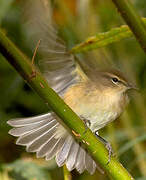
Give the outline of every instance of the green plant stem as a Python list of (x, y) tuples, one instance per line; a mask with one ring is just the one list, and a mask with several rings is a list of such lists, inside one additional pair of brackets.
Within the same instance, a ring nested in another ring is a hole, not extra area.
[(95, 49), (103, 47), (115, 42), (117, 42), (123, 39), (127, 38), (132, 37), (132, 33), (129, 28), (128, 26), (124, 25), (123, 26), (116, 28), (114, 28), (107, 32), (99, 33), (96, 35), (89, 37), (83, 42), (82, 42), (79, 44), (75, 46), (70, 50), (72, 54), (73, 53), (77, 53), (84, 52)]
[[(96, 35), (89, 37), (84, 41), (77, 45), (73, 47), (70, 51), (73, 53), (77, 53), (84, 52), (92, 50), (99, 48), (104, 47), (110, 44), (118, 42), (121, 40), (128, 38), (133, 37), (133, 34), (129, 27), (126, 25), (122, 25), (122, 26), (117, 28), (113, 28), (110, 30), (106, 32), (96, 34)], [(143, 23), (146, 25), (146, 18), (142, 18)]]
[(130, 28), (134, 34), (136, 38), (140, 44), (142, 49), (146, 52), (146, 28), (145, 24), (144, 24), (136, 10), (130, 1), (131, 0), (112, 0), (113, 2), (116, 6), (121, 15)]
[(132, 177), (122, 165), (113, 157), (112, 156), (111, 160), (109, 164), (107, 164), (108, 160), (108, 153), (106, 149), (102, 143), (94, 136), (90, 129), (87, 129), (86, 134), (85, 131), (85, 126), (82, 120), (73, 112), (55, 92), (54, 90), (49, 87), (47, 82), (44, 78), (31, 62), (5, 35), (0, 29), (0, 51), (3, 55), (8, 61), (18, 72), (24, 79), (44, 101), (60, 118), (59, 122), (68, 130), (70, 131), (70, 132), (77, 140), (82, 142), (95, 161), (99, 163), (109, 176), (116, 180), (129, 180), (133, 179)]
[(68, 170), (65, 164), (63, 167), (64, 176), (64, 180), (72, 180), (72, 178), (71, 174)]

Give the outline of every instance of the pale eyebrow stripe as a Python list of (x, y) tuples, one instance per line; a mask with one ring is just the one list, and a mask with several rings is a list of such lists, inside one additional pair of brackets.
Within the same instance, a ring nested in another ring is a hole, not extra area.
[(103, 76), (111, 78), (117, 78), (119, 82), (120, 82), (126, 86), (127, 86), (127, 82), (116, 75), (115, 74), (107, 73)]

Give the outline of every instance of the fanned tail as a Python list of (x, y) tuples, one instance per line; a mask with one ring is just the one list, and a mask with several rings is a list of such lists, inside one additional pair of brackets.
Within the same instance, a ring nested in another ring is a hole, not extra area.
[(56, 156), (56, 161), (59, 167), (63, 166), (65, 163), (69, 171), (74, 170), (72, 169), (77, 169), (78, 172), (81, 173), (85, 170), (87, 170), (90, 174), (94, 173), (96, 168), (96, 164), (92, 158), (90, 156), (74, 139), (57, 121), (54, 113), (48, 113), (43, 115), (27, 118), (21, 118), (9, 120), (7, 123), (13, 127), (8, 133), (12, 135), (18, 137), (16, 144), (26, 146), (26, 150), (29, 152), (36, 152), (38, 158), (39, 157), (45, 157), (46, 160), (50, 160)]

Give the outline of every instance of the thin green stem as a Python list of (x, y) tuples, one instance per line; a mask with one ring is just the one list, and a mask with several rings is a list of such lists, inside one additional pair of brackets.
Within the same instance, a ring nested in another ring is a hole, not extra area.
[(99, 141), (97, 139), (90, 130), (88, 128), (85, 134), (85, 126), (82, 120), (73, 112), (55, 92), (54, 90), (49, 87), (47, 82), (44, 78), (40, 73), (23, 53), (19, 51), (19, 49), (6, 37), (4, 33), (0, 30), (0, 51), (3, 55), (8, 61), (18, 72), (24, 79), (44, 101), (60, 118), (59, 122), (79, 141), (82, 142), (82, 143), (94, 159), (95, 161), (99, 163), (109, 176), (116, 180), (129, 180), (133, 179), (132, 177), (122, 165), (113, 157), (112, 156), (111, 160), (109, 164), (107, 164), (108, 160), (108, 153), (106, 149), (103, 144)]
[(107, 32), (99, 33), (96, 35), (89, 37), (83, 42), (82, 42), (79, 44), (73, 47), (70, 51), (73, 53), (77, 53), (84, 52), (95, 49), (103, 47), (115, 42), (117, 42), (123, 39), (128, 38), (132, 36), (132, 32), (130, 30), (128, 26), (124, 25), (123, 26), (116, 28), (114, 28)]
[(71, 174), (68, 170), (65, 164), (63, 167), (64, 176), (64, 180), (71, 180), (72, 178)]
[(143, 50), (146, 52), (146, 27), (142, 20), (141, 19), (138, 13), (130, 1), (131, 0), (112, 0), (113, 2), (116, 6), (121, 15), (130, 28), (134, 34), (136, 38), (140, 44)]
[[(84, 52), (92, 50), (99, 48), (104, 47), (110, 44), (115, 43), (127, 38), (133, 37), (133, 34), (129, 27), (127, 25), (123, 25), (120, 27), (112, 28), (112, 29), (106, 32), (99, 33), (93, 36), (87, 38), (86, 40), (75, 46), (70, 50), (73, 53), (77, 53)], [(146, 18), (142, 18), (142, 20), (146, 26)]]

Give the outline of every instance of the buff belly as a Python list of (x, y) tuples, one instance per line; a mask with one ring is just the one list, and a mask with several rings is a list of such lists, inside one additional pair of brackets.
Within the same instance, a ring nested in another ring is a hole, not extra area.
[(121, 93), (122, 94), (117, 94), (113, 92), (113, 94), (109, 93), (108, 89), (103, 93), (102, 91), (100, 92), (92, 85), (88, 91), (87, 88), (85, 84), (81, 84), (73, 87), (68, 90), (64, 96), (64, 100), (73, 110), (79, 116), (83, 119), (90, 121), (90, 129), (95, 132), (95, 131), (100, 129), (104, 127), (105, 125), (114, 120), (121, 114), (126, 103), (125, 103), (121, 106), (122, 102), (121, 104), (124, 95)]

